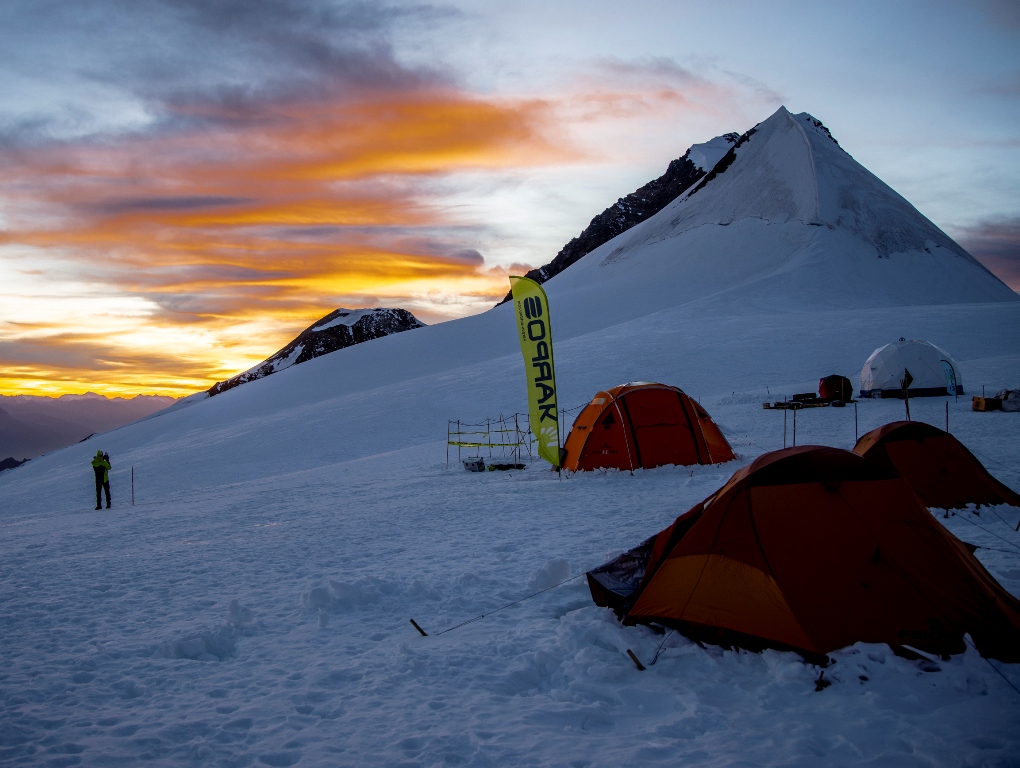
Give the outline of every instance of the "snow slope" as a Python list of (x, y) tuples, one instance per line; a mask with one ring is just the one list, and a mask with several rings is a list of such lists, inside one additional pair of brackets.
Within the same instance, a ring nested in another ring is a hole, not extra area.
[[(5, 663), (0, 669), (0, 764), (109, 765), (538, 765), (613, 766), (624, 764), (919, 766), (1015, 765), (1020, 757), (1020, 668), (965, 655), (934, 663), (900, 660), (885, 647), (858, 645), (839, 652), (824, 677), (833, 685), (815, 692), (819, 671), (792, 654), (725, 651), (618, 625), (611, 613), (594, 607), (580, 578), (449, 633), (436, 633), (584, 571), (662, 528), (760, 453), (783, 446), (783, 414), (763, 411), (760, 402), (812, 389), (823, 374), (856, 376), (871, 350), (901, 336), (927, 339), (953, 354), (973, 392), (1020, 383), (1020, 302), (950, 242), (926, 251), (892, 251), (882, 259), (853, 224), (747, 218), (730, 198), (717, 201), (715, 224), (704, 207), (721, 184), (751, 183), (767, 159), (791, 194), (787, 210), (816, 210), (801, 183), (809, 179), (827, 200), (844, 153), (823, 134), (782, 110), (739, 147), (733, 164), (695, 193), (594, 252), (549, 282), (561, 405), (581, 406), (599, 389), (629, 380), (661, 380), (681, 387), (706, 405), (740, 456), (728, 465), (558, 477), (536, 462), (523, 472), (473, 474), (445, 461), (447, 419), (475, 421), (522, 409), (526, 397), (510, 307), (354, 346), (59, 451), (0, 475), (0, 619)], [(968, 542), (1007, 589), (1020, 595), (1020, 509), (1002, 507), (938, 518)], [(1016, 414), (971, 412), (963, 399), (948, 402), (950, 427), (1004, 483), (1020, 487)], [(850, 447), (859, 434), (902, 415), (899, 401), (864, 401), (855, 409), (818, 409), (798, 415), (797, 441)], [(99, 447), (112, 454), (114, 510), (92, 512), (90, 455)], [(912, 416), (943, 427), (947, 398), (912, 401)], [(932, 224), (899, 217), (902, 232), (939, 243)], [(649, 668), (639, 673), (624, 653), (630, 647)], [(421, 638), (407, 621), (413, 617), (432, 634)], [(764, 197), (755, 211), (777, 217)], [(805, 152), (817, 170), (801, 174)], [(129, 506), (132, 466), (137, 506)]]

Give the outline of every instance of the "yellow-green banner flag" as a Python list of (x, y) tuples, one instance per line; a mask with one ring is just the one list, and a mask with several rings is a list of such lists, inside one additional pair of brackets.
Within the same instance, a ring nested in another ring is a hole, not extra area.
[(559, 469), (561, 464), (557, 401), (550, 316), (548, 302), (545, 292), (537, 282), (528, 278), (511, 276), (511, 287), (527, 381), (531, 429), (538, 440), (538, 454)]

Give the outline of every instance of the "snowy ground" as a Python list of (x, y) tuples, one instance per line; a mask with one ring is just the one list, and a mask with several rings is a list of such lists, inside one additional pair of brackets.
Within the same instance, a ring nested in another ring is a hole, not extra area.
[[(826, 689), (815, 692), (819, 671), (793, 654), (705, 650), (679, 636), (620, 626), (610, 612), (594, 607), (581, 578), (450, 633), (422, 638), (407, 621), (412, 617), (433, 634), (593, 567), (663, 527), (760, 453), (783, 446), (782, 413), (762, 411), (761, 401), (815, 388), (821, 375), (853, 372), (874, 348), (898, 335), (927, 338), (959, 356), (968, 396), (950, 404), (950, 427), (1003, 482), (1020, 488), (1020, 414), (971, 412), (969, 393), (1020, 381), (1020, 306), (1007, 304), (783, 314), (773, 311), (722, 318), (700, 309), (678, 308), (558, 342), (556, 352), (563, 406), (580, 405), (600, 388), (635, 379), (666, 381), (700, 398), (729, 437), (740, 459), (727, 465), (562, 477), (535, 464), (523, 472), (473, 474), (445, 461), (446, 418), (474, 419), (520, 408), (524, 389), (508, 316), (415, 331), (335, 353), (214, 398), (60, 451), (0, 476), (0, 634), (0, 765), (426, 766), (431, 765), (1020, 766), (1020, 668), (966, 654), (934, 665), (898, 659), (884, 646), (857, 645), (834, 654)], [(938, 518), (959, 536), (983, 547), (977, 554), (1006, 588), (1020, 596), (1020, 508), (1001, 507)], [(797, 442), (853, 446), (854, 408), (805, 410), (798, 415)], [(98, 446), (113, 456), (114, 509), (92, 512), (90, 456)], [(443, 361), (460, 335), (486, 334), (487, 324), (505, 331), (487, 355), (462, 352), (458, 366)], [(859, 434), (902, 415), (898, 401), (863, 401), (857, 409)], [(913, 418), (945, 426), (945, 397), (912, 401)], [(130, 466), (135, 466), (137, 505), (130, 507)], [(649, 668), (639, 673), (625, 653), (629, 647)]]

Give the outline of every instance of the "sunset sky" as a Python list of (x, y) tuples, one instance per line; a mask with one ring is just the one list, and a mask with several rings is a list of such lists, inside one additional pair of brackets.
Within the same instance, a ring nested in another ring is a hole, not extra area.
[(105, 0), (74, 2), (10, 0), (0, 10), (0, 394), (191, 394), (265, 359), (313, 321), (337, 307), (404, 306), (428, 324), (483, 311), (507, 292), (509, 275), (545, 263), (607, 205), (663, 172), (689, 145), (729, 131), (743, 132), (783, 105), (821, 119), (855, 158), (893, 187), (1015, 289), (1020, 287), (1020, 4), (1009, 0), (882, 2), (470, 1), (431, 4), (278, 0)]

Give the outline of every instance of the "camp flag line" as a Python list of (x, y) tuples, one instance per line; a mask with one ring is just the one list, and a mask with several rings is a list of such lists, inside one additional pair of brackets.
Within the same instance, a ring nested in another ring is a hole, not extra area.
[(538, 454), (558, 469), (561, 465), (561, 455), (551, 325), (548, 300), (542, 287), (535, 281), (525, 277), (511, 276), (510, 281), (527, 381), (530, 423), (538, 442)]

